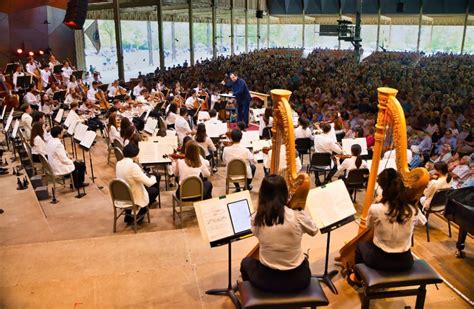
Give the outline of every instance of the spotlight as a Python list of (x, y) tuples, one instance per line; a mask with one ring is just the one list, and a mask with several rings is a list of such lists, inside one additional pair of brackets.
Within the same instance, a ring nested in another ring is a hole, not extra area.
[(16, 51), (18, 55), (22, 54), (23, 53), (23, 49), (19, 48), (16, 50)]
[(30, 55), (28, 56), (34, 56), (34, 52), (32, 51), (31, 50), (28, 54)]
[(39, 50), (39, 54), (42, 55), (44, 55), (44, 51), (43, 50)]

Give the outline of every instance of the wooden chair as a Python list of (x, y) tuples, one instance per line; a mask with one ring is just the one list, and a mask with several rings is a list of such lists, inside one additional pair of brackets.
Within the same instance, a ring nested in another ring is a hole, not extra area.
[[(141, 207), (137, 206), (134, 202), (133, 196), (130, 188), (128, 184), (124, 181), (120, 179), (113, 179), (109, 185), (109, 190), (111, 195), (113, 208), (114, 208), (114, 215), (113, 232), (116, 233), (116, 225), (118, 218), (125, 214), (125, 210), (131, 210), (133, 217), (134, 232), (137, 233), (137, 221), (141, 219), (145, 215), (141, 216), (137, 216), (138, 211)], [(146, 215), (149, 223), (151, 222), (150, 217), (148, 206), (144, 206), (148, 209)]]
[(73, 176), (73, 172), (67, 174), (61, 175), (55, 175), (48, 161), (45, 156), (40, 154), (41, 155), (39, 155), (43, 170), (46, 181), (46, 186), (48, 186), (48, 178), (52, 180), (53, 186), (52, 195), (53, 193), (53, 198), (51, 202), (52, 203), (54, 204), (58, 202), (55, 195), (56, 191), (56, 183), (57, 179), (63, 179), (63, 183), (64, 187), (66, 183), (65, 177), (69, 175), (70, 176), (72, 192), (73, 191), (75, 190)]
[(124, 146), (119, 140), (115, 139), (112, 144), (114, 148), (115, 147), (119, 148), (122, 152), (123, 150)]
[(247, 168), (246, 164), (243, 160), (239, 159), (234, 159), (229, 162), (227, 166), (226, 187), (226, 194), (229, 194), (231, 184), (234, 185), (233, 189), (237, 189), (234, 184), (236, 183), (244, 185), (243, 191), (247, 189)]
[(363, 168), (361, 169), (354, 169), (349, 171), (346, 180), (345, 178), (345, 183), (348, 190), (353, 190), (354, 194), (352, 200), (354, 203), (356, 200), (356, 194), (358, 189), (363, 189), (367, 187), (367, 183), (370, 172), (367, 168)]
[[(447, 200), (447, 196), (451, 189), (441, 189), (437, 191), (436, 191), (432, 199), (428, 208), (424, 210), (424, 213), (427, 220), (426, 224), (426, 228), (427, 242), (430, 242), (429, 229), (430, 231), (429, 220), (429, 215), (432, 213), (439, 213), (444, 212), (446, 206)], [(450, 222), (448, 219), (448, 236), (451, 237), (451, 229)]]
[[(173, 192), (173, 223), (175, 220), (175, 215), (178, 214), (179, 215), (181, 227), (183, 226), (183, 220), (182, 215), (185, 210), (187, 211), (194, 210), (193, 203), (199, 200), (203, 200), (203, 184), (202, 179), (196, 176), (193, 176), (188, 178), (183, 181), (179, 188), (179, 197)], [(179, 211), (175, 208), (179, 205)], [(184, 206), (186, 208), (183, 210)]]
[(122, 151), (123, 150), (118, 147), (113, 147), (114, 152), (117, 162), (123, 159), (124, 157), (124, 156)]
[(110, 157), (112, 153), (113, 152), (114, 152), (113, 146), (111, 142), (110, 143), (110, 138), (108, 132), (108, 130), (104, 130), (104, 139), (106, 143), (107, 147), (107, 164), (110, 164)]

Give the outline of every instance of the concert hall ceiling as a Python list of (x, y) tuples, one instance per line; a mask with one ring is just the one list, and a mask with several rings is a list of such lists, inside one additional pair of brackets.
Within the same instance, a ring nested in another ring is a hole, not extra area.
[(34, 8), (42, 6), (49, 6), (58, 8), (62, 9), (66, 9), (68, 0), (0, 0), (0, 12), (8, 13), (12, 13), (20, 11)]

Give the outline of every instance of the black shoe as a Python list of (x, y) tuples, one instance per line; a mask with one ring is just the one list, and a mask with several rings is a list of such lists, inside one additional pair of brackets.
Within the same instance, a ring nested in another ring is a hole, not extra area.
[(80, 185), (79, 184), (79, 188), (83, 188), (89, 186), (89, 183), (85, 182), (83, 183)]
[(0, 175), (5, 175), (10, 173), (6, 170), (0, 170)]

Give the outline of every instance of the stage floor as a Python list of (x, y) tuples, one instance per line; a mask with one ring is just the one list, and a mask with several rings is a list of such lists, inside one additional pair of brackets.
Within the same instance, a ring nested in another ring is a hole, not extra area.
[[(171, 191), (162, 193), (162, 209), (151, 209), (152, 223), (142, 225), (137, 234), (119, 222), (117, 234), (112, 233), (113, 214), (107, 184), (114, 176), (113, 162), (107, 166), (105, 145), (99, 140), (93, 150), (94, 170), (98, 180), (87, 188), (87, 195), (81, 199), (74, 199), (75, 193), (61, 187), (58, 193), (59, 204), (52, 205), (48, 201), (40, 202), (48, 218), (43, 217), (31, 187), (24, 191), (16, 191), (16, 178), (12, 176), (0, 176), (1, 195), (0, 207), (6, 211), (0, 217), (0, 308), (56, 308), (71, 307), (75, 308), (144, 307), (177, 308), (233, 308), (231, 301), (224, 297), (206, 295), (205, 291), (212, 288), (226, 287), (227, 281), (227, 247), (211, 248), (201, 239), (194, 215), (189, 214), (182, 229), (177, 228), (172, 221)], [(474, 288), (474, 272), (472, 239), (467, 239), (466, 260), (455, 259), (454, 252), (457, 229), (453, 229), (453, 239), (447, 238), (447, 227), (444, 221), (437, 217), (429, 219), (432, 223), (431, 242), (427, 244), (424, 227), (416, 230), (414, 252), (429, 263), (456, 287), (472, 292)], [(445, 284), (441, 284), (438, 291), (433, 285), (428, 288), (426, 308), (472, 308)], [(339, 275), (334, 278), (340, 295), (334, 295), (324, 286), (324, 290), (330, 301), (330, 308), (354, 308), (360, 305), (358, 294)], [(312, 273), (317, 274), (323, 272), (325, 235), (319, 234), (313, 238), (305, 236), (304, 248), (309, 250)], [(357, 230), (357, 225), (353, 223), (332, 232), (330, 269), (335, 269), (334, 258), (342, 245), (353, 237)], [(257, 242), (254, 237), (233, 244), (232, 272), (234, 281), (239, 278), (239, 262)], [(406, 305), (414, 306), (414, 296), (405, 298), (374, 301), (373, 308), (402, 308)], [(214, 197), (225, 193), (224, 168), (220, 168), (218, 173), (211, 177)], [(263, 176), (262, 166), (258, 165), (255, 183), (257, 188)], [(256, 204), (258, 192), (255, 188), (250, 194)], [(358, 194), (358, 210), (364, 194)]]

